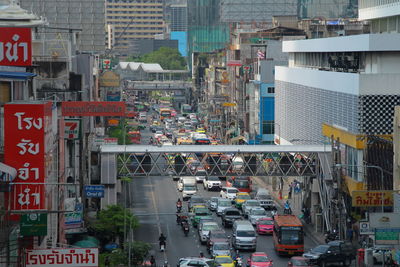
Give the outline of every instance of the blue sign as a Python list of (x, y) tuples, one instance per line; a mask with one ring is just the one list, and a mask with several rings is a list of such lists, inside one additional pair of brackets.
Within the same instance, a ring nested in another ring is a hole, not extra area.
[(84, 188), (85, 196), (88, 198), (103, 198), (104, 196), (104, 185), (86, 185), (88, 186), (84, 186)]

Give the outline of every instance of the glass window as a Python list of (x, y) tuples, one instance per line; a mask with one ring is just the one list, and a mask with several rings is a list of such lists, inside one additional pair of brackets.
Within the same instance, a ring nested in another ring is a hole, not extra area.
[(274, 129), (274, 121), (263, 121), (262, 134), (274, 134), (275, 130)]

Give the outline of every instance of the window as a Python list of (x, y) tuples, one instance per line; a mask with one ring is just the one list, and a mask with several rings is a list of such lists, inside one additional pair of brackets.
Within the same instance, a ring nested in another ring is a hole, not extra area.
[(275, 87), (268, 87), (267, 92), (272, 94), (275, 93)]
[(275, 125), (274, 121), (263, 121), (262, 130), (262, 134), (274, 134), (275, 130), (274, 129), (274, 123)]

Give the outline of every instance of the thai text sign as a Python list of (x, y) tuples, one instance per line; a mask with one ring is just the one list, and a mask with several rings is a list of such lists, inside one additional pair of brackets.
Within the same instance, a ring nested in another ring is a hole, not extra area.
[(105, 190), (104, 185), (87, 185), (85, 186), (84, 187), (84, 191), (87, 198), (103, 198), (104, 196), (104, 192)]
[(352, 194), (352, 206), (355, 207), (364, 207), (387, 206), (393, 206), (393, 191), (353, 191)]
[(65, 116), (125, 116), (125, 102), (98, 102), (86, 101), (72, 101), (70, 102), (62, 102), (62, 115)]
[(26, 267), (53, 267), (62, 266), (77, 267), (98, 266), (98, 248), (76, 248), (72, 249), (49, 249), (27, 250), (26, 259)]
[(46, 153), (47, 149), (46, 144), (46, 136), (51, 133), (51, 103), (31, 104), (5, 104), (4, 108), (5, 128), (5, 163), (15, 168), (18, 176), (14, 179), (14, 183), (11, 194), (11, 210), (38, 210), (45, 209), (45, 189), (44, 185), (46, 172), (45, 167)]
[(28, 214), (25, 214), (21, 216), (20, 227), (20, 234), (23, 236), (43, 236), (47, 235), (47, 214), (43, 214), (32, 213)]
[(32, 43), (31, 28), (22, 28), (4, 27), (0, 27), (0, 65), (7, 66), (32, 66)]

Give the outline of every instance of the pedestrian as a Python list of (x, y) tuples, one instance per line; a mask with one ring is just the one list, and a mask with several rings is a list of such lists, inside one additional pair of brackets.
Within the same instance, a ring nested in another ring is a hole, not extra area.
[(292, 197), (292, 187), (290, 184), (288, 190), (289, 190), (288, 195), (288, 199), (291, 199)]
[(349, 228), (348, 226), (346, 234), (348, 241), (352, 242), (353, 240), (353, 230), (350, 226)]
[(150, 259), (150, 263), (152, 267), (154, 266), (155, 267), (156, 265), (156, 261), (153, 255), (151, 255)]

